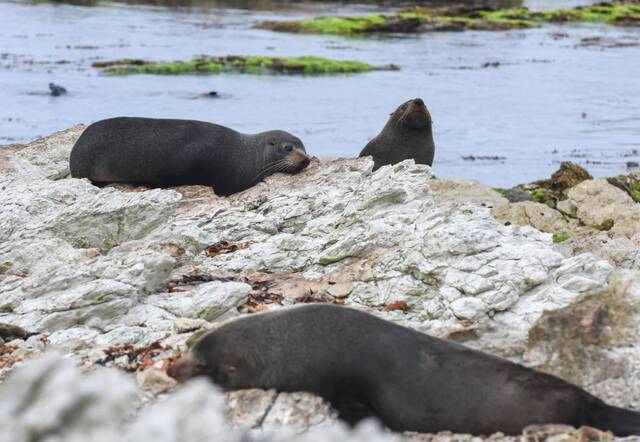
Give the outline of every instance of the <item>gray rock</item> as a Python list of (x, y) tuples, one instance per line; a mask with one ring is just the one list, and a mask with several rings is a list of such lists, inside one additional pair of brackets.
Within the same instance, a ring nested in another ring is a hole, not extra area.
[(26, 145), (15, 145), (5, 148), (6, 152), (15, 153), (17, 157), (37, 167), (47, 178), (55, 180), (69, 176), (69, 156), (74, 143), (79, 137), (84, 130), (86, 126), (79, 124), (69, 129), (57, 132), (43, 138), (40, 138)]
[(3, 440), (16, 442), (40, 440), (81, 441), (97, 441), (116, 440), (120, 425), (134, 406), (135, 392), (133, 384), (121, 374), (113, 370), (100, 370), (91, 375), (83, 376), (70, 360), (51, 354), (28, 363), (22, 368), (13, 372), (7, 381), (0, 385), (0, 424)]
[[(0, 189), (0, 307), (0, 321), (40, 333), (26, 341), (17, 339), (0, 376), (50, 347), (72, 354), (88, 366), (106, 357), (108, 347), (141, 350), (154, 343), (154, 361), (176, 355), (196, 329), (214, 327), (245, 312), (286, 307), (305, 299), (336, 301), (438, 336), (463, 340), (467, 345), (550, 370), (568, 365), (551, 339), (548, 347), (530, 338), (533, 329), (546, 336), (545, 311), (571, 318), (583, 312), (582, 301), (603, 292), (614, 267), (591, 253), (575, 254), (568, 244), (553, 245), (551, 232), (571, 227), (581, 218), (598, 223), (610, 204), (621, 217), (607, 233), (626, 240), (625, 249), (632, 250), (640, 237), (634, 232), (635, 206), (602, 184), (586, 182), (569, 191), (568, 215), (528, 202), (511, 205), (498, 193), (477, 183), (459, 180), (431, 180), (431, 168), (408, 161), (373, 171), (371, 159), (341, 159), (313, 165), (296, 176), (276, 174), (250, 189), (225, 199), (200, 186), (150, 190), (122, 185), (99, 189), (85, 180), (67, 179), (69, 150), (82, 129), (78, 127), (23, 146), (5, 148), (0, 159)], [(171, 385), (152, 360), (153, 368), (141, 373), (137, 391), (128, 377), (85, 382), (85, 376), (52, 361), (45, 370), (55, 374), (27, 376), (21, 388), (6, 380), (7, 388), (28, 390), (26, 383), (42, 383), (42, 395), (67, 401), (39, 422), (40, 404), (29, 420), (16, 419), (9, 431), (19, 437), (81, 434), (84, 419), (95, 427), (96, 440), (151, 439), (162, 441), (188, 437), (198, 440), (396, 440), (400, 437), (366, 425), (353, 431), (335, 423), (335, 412), (319, 398), (303, 393), (252, 392), (224, 397), (207, 384), (197, 383), (158, 399)], [(620, 332), (636, 341), (611, 340), (588, 355), (615, 362), (619, 368), (608, 372), (592, 361), (594, 377), (580, 371), (575, 380), (591, 390), (620, 404), (637, 404), (636, 395), (621, 393), (620, 385), (634, 382), (637, 337), (635, 309), (620, 309), (610, 295), (601, 302), (630, 314)], [(206, 246), (225, 240), (244, 245), (238, 250), (212, 256), (203, 252)], [(94, 405), (86, 410), (105, 410), (102, 417), (84, 415), (77, 403), (85, 400)], [(69, 394), (48, 383), (58, 371), (74, 380), (59, 383)], [(619, 283), (616, 275), (612, 291), (626, 297), (635, 287)], [(113, 365), (136, 366), (127, 356), (119, 356)], [(620, 252), (619, 262), (638, 262), (630, 253)], [(68, 429), (60, 430), (61, 416), (72, 415)], [(34, 403), (45, 404), (38, 391)], [(506, 219), (493, 218), (502, 209)], [(505, 225), (507, 218), (522, 220)], [(233, 426), (224, 424), (224, 414)]]

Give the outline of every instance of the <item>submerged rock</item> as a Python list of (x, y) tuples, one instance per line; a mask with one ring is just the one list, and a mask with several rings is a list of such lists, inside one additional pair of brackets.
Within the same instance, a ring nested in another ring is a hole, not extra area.
[(62, 95), (67, 94), (67, 89), (62, 86), (53, 83), (49, 83), (50, 96), (51, 95), (56, 97)]

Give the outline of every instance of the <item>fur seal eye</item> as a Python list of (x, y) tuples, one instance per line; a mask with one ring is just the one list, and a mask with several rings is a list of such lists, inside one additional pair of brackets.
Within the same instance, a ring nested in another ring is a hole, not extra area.
[(275, 142), (273, 141), (269, 141), (268, 144), (270, 146), (275, 146)]
[(287, 152), (292, 152), (293, 150), (293, 146), (289, 144), (284, 146), (284, 150)]

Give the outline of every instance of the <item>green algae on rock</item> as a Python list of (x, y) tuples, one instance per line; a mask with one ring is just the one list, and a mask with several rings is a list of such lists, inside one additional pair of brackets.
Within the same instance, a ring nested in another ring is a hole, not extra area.
[(397, 66), (392, 65), (384, 66), (375, 66), (364, 62), (352, 60), (336, 60), (313, 56), (285, 57), (253, 56), (228, 56), (224, 57), (201, 57), (186, 61), (162, 62), (155, 62), (140, 60), (120, 60), (96, 62), (91, 66), (104, 69), (104, 73), (110, 75), (143, 74), (170, 75), (195, 74), (215, 74), (233, 72), (256, 75), (273, 74), (288, 74), (311, 75), (358, 73), (380, 70), (398, 70)]
[(351, 35), (379, 32), (409, 33), (442, 31), (523, 29), (537, 27), (546, 22), (595, 22), (623, 26), (640, 26), (640, 4), (632, 2), (614, 2), (589, 6), (534, 12), (525, 7), (494, 9), (483, 6), (457, 6), (432, 8), (418, 7), (390, 14), (375, 14), (363, 16), (321, 17), (300, 20), (270, 21), (257, 24), (256, 28), (287, 32)]
[[(533, 201), (545, 204), (554, 209), (558, 202), (566, 199), (568, 191), (579, 183), (593, 178), (587, 170), (577, 164), (570, 162), (562, 162), (559, 169), (553, 173), (550, 179), (539, 180), (528, 184), (522, 184), (506, 191), (505, 195), (511, 200), (510, 196), (516, 189), (522, 193), (528, 193)], [(517, 201), (522, 201), (522, 198)]]
[(628, 175), (620, 175), (615, 177), (611, 177), (607, 178), (608, 183), (615, 186), (629, 194), (634, 201), (640, 203), (640, 172), (635, 172)]
[(571, 238), (570, 237), (568, 234), (564, 233), (554, 233), (552, 237), (553, 242), (555, 243), (559, 243), (567, 240)]

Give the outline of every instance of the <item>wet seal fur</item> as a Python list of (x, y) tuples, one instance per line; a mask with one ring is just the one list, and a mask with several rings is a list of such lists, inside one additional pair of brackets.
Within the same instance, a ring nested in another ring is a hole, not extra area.
[(70, 160), (71, 177), (89, 179), (96, 184), (127, 183), (152, 187), (170, 187), (182, 185), (207, 185), (213, 187), (216, 194), (226, 196), (247, 189), (273, 173), (280, 172), (294, 174), (305, 168), (310, 160), (300, 139), (284, 131), (276, 130), (253, 134), (243, 134), (226, 127), (206, 122), (189, 120), (118, 117), (100, 121), (90, 125), (82, 134), (73, 147)]
[(640, 413), (608, 405), (580, 388), (558, 378), (452, 342), (445, 341), (381, 319), (367, 313), (346, 307), (316, 304), (263, 313), (230, 322), (204, 335), (184, 358), (178, 360), (168, 370), (169, 375), (181, 381), (197, 375), (205, 375), (227, 390), (254, 388), (312, 392), (330, 401), (344, 420), (353, 423), (366, 416), (376, 416), (392, 430), (431, 433), (447, 431), (485, 435), (501, 432), (511, 435), (519, 434), (529, 425), (549, 423), (596, 427), (621, 436), (640, 434)]
[(390, 116), (386, 124), (380, 133), (366, 145), (359, 155), (360, 157), (367, 156), (372, 156), (374, 161), (373, 171), (384, 165), (395, 164), (408, 159), (412, 159), (418, 164), (432, 165), (434, 156), (435, 148), (432, 131), (432, 121), (431, 116), (422, 99), (418, 98), (408, 101), (399, 106)]

